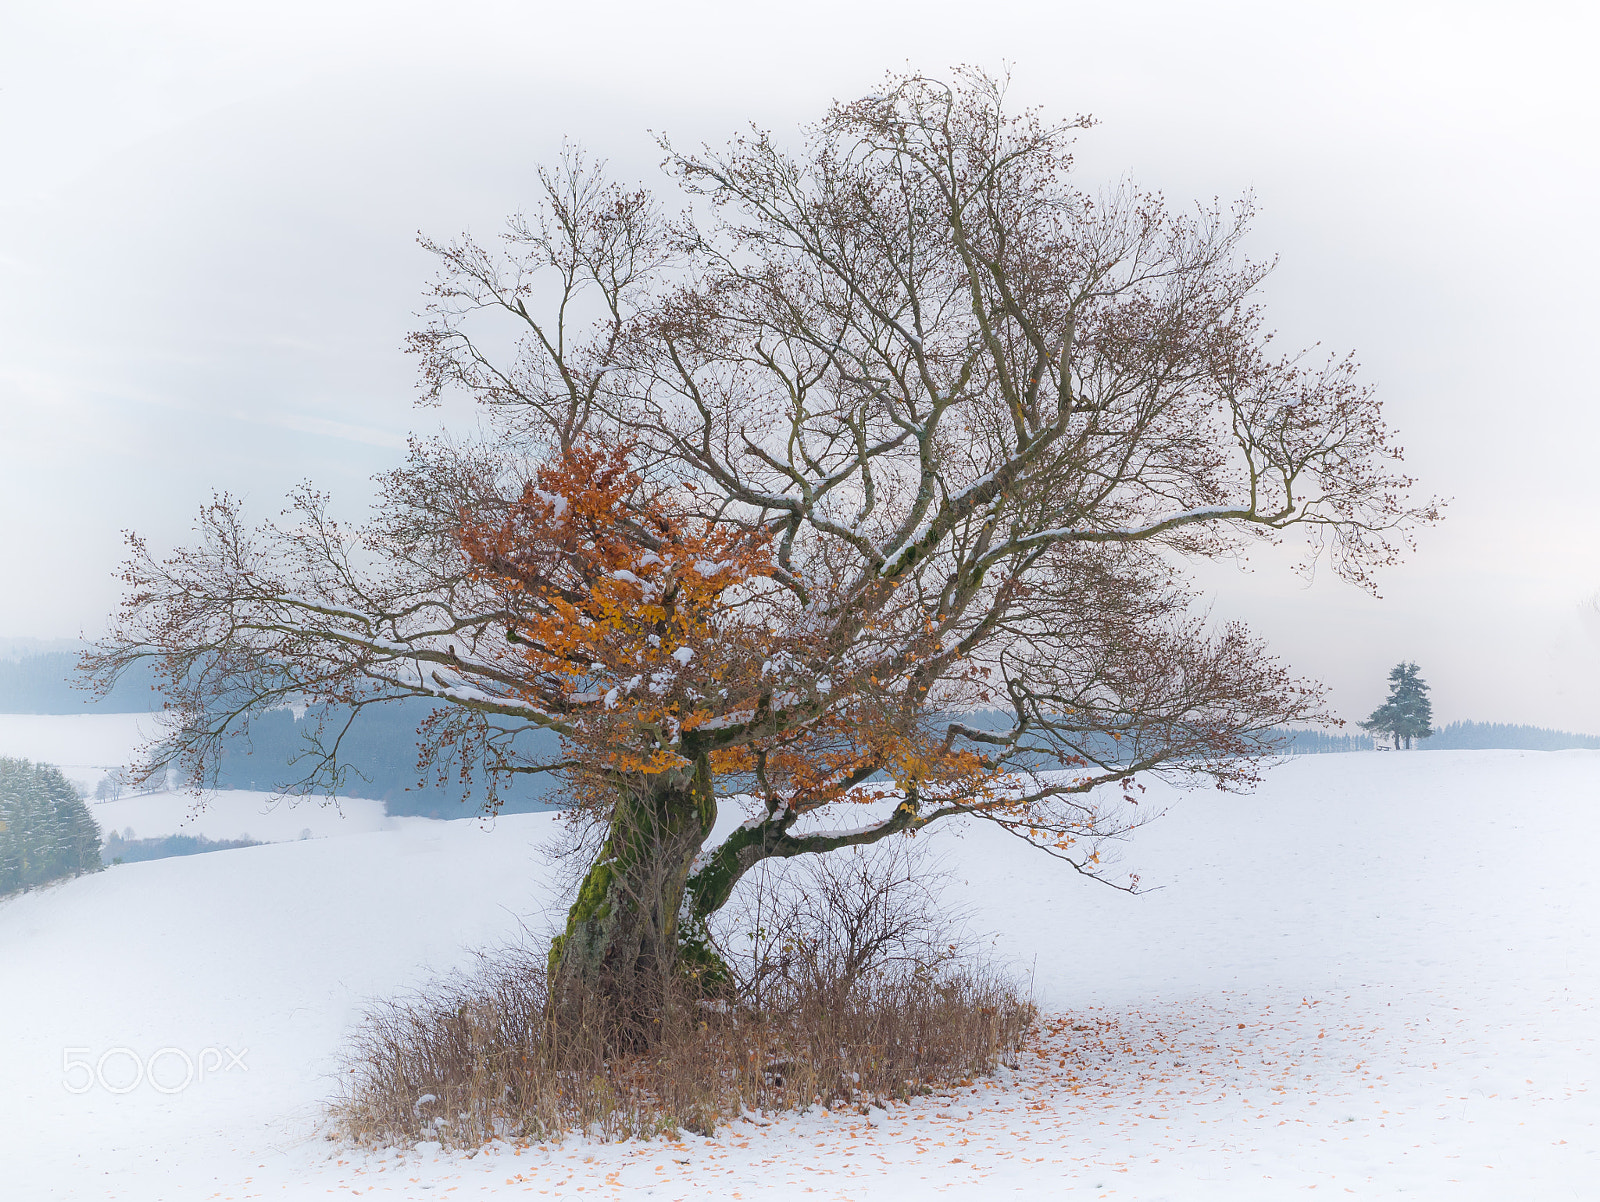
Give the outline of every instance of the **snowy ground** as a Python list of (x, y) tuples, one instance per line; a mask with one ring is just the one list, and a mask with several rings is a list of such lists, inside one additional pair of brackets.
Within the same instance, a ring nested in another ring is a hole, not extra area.
[[(317, 1122), (341, 1038), (365, 998), (404, 987), (524, 928), (543, 929), (557, 900), (539, 845), (552, 835), (548, 814), (443, 823), (409, 818), (346, 835), (125, 866), (1, 904), (0, 1196), (121, 1199), (525, 1196), (535, 1198), (921, 1198), (935, 1193), (1164, 1199), (1269, 1199), (1293, 1193), (1499, 1199), (1600, 1198), (1600, 883), (1591, 867), (1600, 839), (1600, 753), (1431, 752), (1311, 756), (1279, 766), (1251, 797), (1191, 794), (1128, 845), (1124, 864), (1161, 889), (1135, 898), (1063, 874), (1061, 866), (986, 829), (935, 837), (962, 864), (960, 889), (1052, 1015), (1018, 1072), (876, 1116), (783, 1116), (675, 1144), (490, 1149), (469, 1158), (428, 1149), (354, 1156), (321, 1138)], [(153, 1057), (155, 1077), (118, 1094)], [(183, 1089), (186, 1061), (209, 1067)]]

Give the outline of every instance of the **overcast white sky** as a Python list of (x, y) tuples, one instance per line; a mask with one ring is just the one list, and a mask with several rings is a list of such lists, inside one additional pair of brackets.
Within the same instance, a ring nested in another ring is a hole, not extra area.
[(1600, 421), (1594, 359), (1600, 316), (1600, 142), (1594, 5), (1519, 3), (972, 3), (830, 0), (785, 6), (727, 2), (576, 5), (533, 3), (57, 3), (0, 6), (0, 636), (93, 637), (114, 604), (122, 528), (173, 546), (212, 489), (244, 494), (266, 516), (298, 479), (313, 478), (355, 516), (410, 431), (435, 428), (439, 414), (414, 409), (412, 365), (399, 349), (431, 269), (414, 233), (490, 232), (531, 195), (532, 171), (570, 135), (646, 182), (656, 170), (652, 128), (683, 142), (720, 141), (751, 120), (787, 133), (832, 99), (869, 91), (888, 68), (1011, 65), (1019, 101), (1101, 118), (1078, 157), (1088, 180), (1129, 176), (1179, 199), (1254, 192), (1263, 208), (1250, 251), (1281, 258), (1266, 299), (1286, 342), (1355, 349), (1383, 395), (1425, 489), (1454, 498), (1449, 517), (1372, 600), (1325, 574), (1308, 589), (1273, 559), (1206, 574), (1219, 613), (1247, 616), (1295, 668), (1330, 682), (1338, 712), (1358, 719), (1382, 699), (1386, 669), (1404, 657), (1421, 663), (1440, 717), (1529, 722), (1600, 733)]

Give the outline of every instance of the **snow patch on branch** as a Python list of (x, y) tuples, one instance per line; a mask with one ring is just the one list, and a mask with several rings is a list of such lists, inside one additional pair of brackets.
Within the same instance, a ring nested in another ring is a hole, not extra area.
[(279, 594), (272, 599), (281, 603), (312, 610), (329, 615), (349, 618), (368, 626), (372, 625), (376, 620), (373, 615), (361, 613), (326, 601), (318, 601), (300, 594)]
[(1207, 506), (1198, 507), (1172, 514), (1140, 527), (1106, 528), (1101, 529), (1064, 527), (1042, 530), (1026, 536), (1027, 541), (1114, 539), (1119, 538), (1136, 538), (1149, 535), (1167, 526), (1203, 520), (1207, 518), (1240, 518), (1249, 516), (1249, 511), (1235, 506)]
[(886, 573), (900, 566), (906, 559), (927, 537), (939, 515), (939, 510), (930, 505), (929, 511), (915, 530), (894, 553), (886, 558), (881, 571)]
[(568, 509), (568, 501), (565, 496), (540, 489), (534, 489), (534, 494), (551, 507), (554, 520), (559, 523), (564, 519)]
[(699, 724), (695, 729), (702, 730), (720, 730), (742, 725), (751, 721), (755, 716), (755, 709), (743, 709), (713, 718)]
[(855, 827), (809, 831), (796, 835), (795, 838), (803, 840), (814, 839), (846, 839), (866, 835), (881, 829), (888, 825), (888, 821), (879, 821)]

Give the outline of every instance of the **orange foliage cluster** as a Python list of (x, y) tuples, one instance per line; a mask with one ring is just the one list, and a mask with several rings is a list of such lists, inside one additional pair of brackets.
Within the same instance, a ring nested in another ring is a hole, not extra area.
[(611, 766), (628, 771), (660, 771), (683, 761), (671, 749), (687, 731), (724, 709), (740, 681), (758, 675), (764, 630), (739, 614), (754, 605), (760, 580), (771, 570), (766, 536), (692, 517), (682, 499), (663, 489), (649, 490), (629, 462), (629, 449), (579, 446), (539, 470), (518, 501), (492, 526), (464, 517), (461, 540), (475, 579), (495, 587), (516, 617), (509, 631), (532, 685), (527, 700), (579, 714), (579, 741), (603, 752)]
[[(508, 626), (527, 700), (567, 717), (570, 743), (585, 761), (612, 771), (654, 773), (685, 765), (684, 737), (719, 718), (717, 737), (703, 740), (714, 773), (749, 776), (763, 794), (781, 793), (798, 812), (838, 799), (850, 785), (881, 769), (899, 788), (970, 797), (986, 792), (994, 774), (980, 754), (948, 749), (921, 725), (921, 707), (907, 694), (904, 669), (848, 671), (804, 635), (786, 597), (768, 584), (775, 566), (766, 533), (706, 520), (691, 511), (692, 488), (650, 487), (630, 462), (630, 448), (580, 445), (537, 470), (534, 480), (494, 524), (463, 514), (461, 543), (473, 580), (492, 589), (513, 618)], [(915, 663), (925, 632), (901, 640), (906, 664)], [(776, 708), (791, 711), (783, 720), (752, 721)], [(779, 661), (789, 667), (780, 686), (769, 669)]]

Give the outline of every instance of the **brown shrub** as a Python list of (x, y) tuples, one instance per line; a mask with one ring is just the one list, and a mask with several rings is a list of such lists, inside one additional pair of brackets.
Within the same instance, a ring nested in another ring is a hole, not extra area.
[(788, 872), (753, 873), (715, 934), (740, 986), (734, 1001), (708, 1002), (685, 991), (661, 1005), (659, 1034), (646, 1054), (608, 1058), (604, 1016), (549, 1008), (545, 955), (526, 947), (483, 955), (474, 971), (448, 978), (417, 994), (370, 1007), (349, 1050), (334, 1111), (343, 1135), (358, 1142), (406, 1142), (432, 1138), (451, 1146), (473, 1146), (494, 1138), (546, 1140), (577, 1130), (602, 1139), (647, 1138), (684, 1129), (703, 1134), (746, 1111), (880, 1103), (988, 1072), (1016, 1051), (1035, 1014), (1011, 980), (965, 951), (971, 941), (936, 908), (937, 891), (920, 856), (894, 848), (807, 862)]

